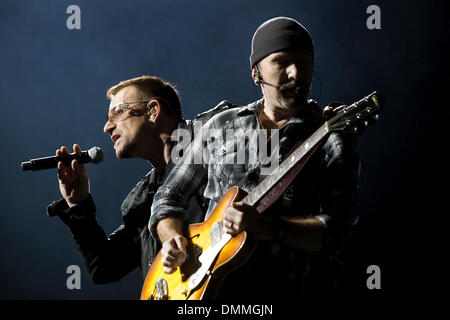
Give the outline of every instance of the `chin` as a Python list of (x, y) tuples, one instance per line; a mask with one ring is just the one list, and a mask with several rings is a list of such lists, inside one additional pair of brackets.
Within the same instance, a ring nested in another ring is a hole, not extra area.
[(307, 101), (307, 96), (302, 94), (303, 95), (299, 95), (291, 97), (282, 97), (281, 102), (285, 109), (294, 110), (298, 110), (302, 108), (305, 104)]
[(118, 159), (122, 159), (131, 158), (131, 157), (128, 153), (123, 151), (124, 150), (116, 150), (116, 156)]
[(128, 145), (124, 147), (120, 147), (116, 149), (116, 157), (120, 159), (133, 158), (133, 153), (134, 155), (133, 148), (131, 145)]
[(293, 99), (284, 100), (284, 105), (286, 109), (293, 110), (300, 110), (304, 106), (307, 101), (306, 99), (297, 98), (293, 98)]
[(118, 150), (115, 151), (116, 156), (118, 159), (122, 159), (123, 157), (120, 151)]

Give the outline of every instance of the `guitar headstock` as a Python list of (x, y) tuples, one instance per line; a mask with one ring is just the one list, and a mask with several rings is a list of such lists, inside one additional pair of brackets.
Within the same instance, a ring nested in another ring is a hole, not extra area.
[(345, 107), (332, 118), (326, 122), (329, 130), (337, 132), (356, 133), (362, 128), (374, 123), (378, 119), (378, 115), (384, 106), (384, 98), (376, 92), (374, 92), (357, 102)]

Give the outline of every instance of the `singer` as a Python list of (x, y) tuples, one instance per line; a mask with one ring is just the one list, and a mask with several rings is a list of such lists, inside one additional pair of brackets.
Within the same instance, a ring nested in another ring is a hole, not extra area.
[[(111, 101), (104, 130), (106, 134), (110, 135), (117, 158), (140, 158), (149, 162), (154, 167), (126, 197), (121, 206), (123, 222), (113, 233), (107, 236), (96, 219), (96, 207), (90, 193), (89, 180), (86, 167), (75, 159), (68, 165), (58, 162), (58, 181), (62, 199), (53, 202), (47, 209), (49, 216), (59, 216), (71, 231), (84, 265), (93, 282), (98, 284), (117, 281), (139, 266), (145, 278), (149, 266), (160, 247), (155, 238), (151, 236), (148, 227), (151, 206), (155, 192), (164, 181), (174, 165), (170, 158), (170, 152), (173, 146), (171, 135), (176, 128), (192, 129), (195, 122), (207, 120), (214, 114), (233, 106), (224, 102), (212, 110), (201, 114), (192, 121), (183, 121), (179, 96), (173, 85), (157, 77), (143, 76), (121, 82), (107, 90), (107, 96)], [(203, 198), (199, 195), (190, 202), (190, 214), (187, 223), (197, 222), (203, 214)], [(63, 146), (56, 151), (57, 159), (70, 155), (67, 147)], [(81, 152), (80, 145), (75, 144), (72, 149), (76, 154)]]

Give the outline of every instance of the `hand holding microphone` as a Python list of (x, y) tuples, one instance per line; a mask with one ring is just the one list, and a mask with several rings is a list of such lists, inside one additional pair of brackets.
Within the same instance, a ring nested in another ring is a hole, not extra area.
[(87, 151), (81, 151), (79, 144), (74, 144), (73, 147), (74, 153), (69, 153), (69, 150), (64, 146), (56, 150), (56, 156), (47, 157), (32, 159), (26, 162), (22, 162), (22, 168), (24, 171), (31, 170), (39, 170), (53, 168), (57, 168), (58, 172), (58, 178), (60, 191), (69, 206), (71, 207), (83, 201), (89, 195), (89, 181), (86, 169), (84, 164), (89, 162), (98, 163), (103, 160), (103, 151), (97, 147), (92, 148)]
[[(77, 159), (73, 159), (69, 165), (64, 165), (61, 161), (57, 163), (58, 173), (58, 179), (60, 191), (69, 206), (72, 207), (82, 202), (88, 195), (90, 191), (88, 174), (84, 164), (80, 163)], [(69, 156), (69, 150), (64, 146), (57, 150), (56, 151), (56, 156), (59, 157)], [(74, 144), (73, 147), (74, 153), (78, 154), (81, 153), (81, 149), (78, 144)]]

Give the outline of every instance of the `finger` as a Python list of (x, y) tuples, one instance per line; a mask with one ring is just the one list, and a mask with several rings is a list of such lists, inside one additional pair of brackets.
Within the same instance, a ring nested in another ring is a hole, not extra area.
[(68, 176), (67, 167), (60, 161), (57, 166), (58, 170), (59, 177), (62, 179), (66, 179)]
[(78, 162), (75, 158), (73, 161), (72, 159), (71, 166), (72, 169), (76, 174), (79, 169), (78, 166)]
[(168, 250), (166, 249), (164, 250), (164, 254), (166, 258), (167, 259), (171, 261), (175, 261), (175, 260), (179, 259), (180, 255), (182, 255), (183, 254), (179, 251), (175, 249), (172, 248)]
[(231, 222), (231, 223), (236, 225), (240, 223), (249, 210), (246, 208), (238, 208), (238, 209), (230, 207), (227, 211), (225, 216), (225, 220)]
[(181, 252), (185, 253), (186, 251), (186, 245), (185, 241), (182, 241), (186, 239), (183, 237), (175, 237), (174, 239), (177, 247)]
[(165, 258), (163, 260), (163, 265), (165, 266), (172, 267), (174, 263), (175, 263), (177, 259), (173, 257), (169, 256), (165, 256)]
[(84, 175), (88, 175), (86, 174), (86, 170), (84, 166), (84, 165), (79, 163), (78, 160), (74, 159), (73, 161), (72, 159), (71, 167), (73, 171), (73, 173), (77, 176)]
[(69, 155), (69, 150), (66, 148), (68, 147), (62, 146), (57, 153), (58, 156), (61, 157), (68, 155)]
[(57, 169), (57, 175), (59, 180), (63, 183), (64, 181), (64, 175), (62, 162), (58, 162), (57, 167), (58, 171)]
[(224, 233), (231, 234), (233, 234), (233, 229), (230, 228), (226, 225), (224, 225), (223, 229)]
[[(84, 164), (80, 163), (77, 160), (76, 166), (76, 170), (74, 167), (74, 171), (79, 175), (86, 175), (87, 177), (87, 172)], [(74, 144), (73, 147), (74, 152), (76, 153), (80, 153), (82, 152), (81, 148), (78, 144)]]
[(224, 228), (222, 228), (225, 233), (229, 233), (230, 231), (230, 227), (229, 229), (230, 223), (230, 222), (224, 215), (222, 226)]
[(244, 210), (239, 210), (232, 207), (229, 207), (225, 213), (223, 220), (226, 222), (230, 222), (231, 224), (235, 224), (240, 222), (241, 221), (244, 214)]
[[(62, 174), (61, 175), (63, 174), (60, 164), (62, 165), (62, 163), (60, 160), (57, 165), (58, 170), (58, 174)], [(56, 157), (61, 157), (62, 155), (62, 151), (59, 149), (57, 149), (55, 153)]]
[(223, 223), (225, 227), (229, 227), (234, 221), (233, 214), (231, 211), (232, 208), (228, 208), (225, 214), (224, 215), (223, 219)]
[(233, 207), (232, 214), (240, 219), (242, 219), (243, 216), (249, 214), (257, 214), (258, 212), (255, 207), (246, 203), (242, 201), (240, 202), (233, 203)]
[(234, 220), (229, 218), (230, 217), (224, 217), (223, 222), (223, 230), (224, 232), (229, 234), (234, 235), (236, 232), (234, 225)]
[(237, 202), (233, 204), (233, 207), (229, 207), (226, 213), (224, 221), (231, 222), (231, 225), (226, 225), (226, 228), (231, 231), (228, 233), (236, 234), (242, 231), (246, 228), (244, 222), (244, 218), (248, 219), (254, 212), (254, 207), (251, 206), (242, 202)]
[[(60, 147), (62, 148), (56, 150), (56, 156), (58, 157), (62, 157), (69, 154), (68, 151), (68, 149), (64, 146)], [(63, 169), (64, 173), (66, 173), (65, 170), (66, 169)], [(67, 166), (63, 164), (64, 168), (65, 167)]]
[(234, 207), (234, 205), (229, 207), (228, 207), (225, 213), (224, 218), (230, 220), (234, 219), (234, 216), (238, 215), (240, 212), (239, 208), (238, 206)]
[(57, 166), (58, 170), (58, 179), (59, 179), (61, 184), (69, 184), (73, 182), (75, 177), (70, 167), (66, 166), (64, 166), (62, 162), (59, 162)]
[(168, 274), (172, 274), (176, 269), (176, 268), (167, 267), (163, 267), (163, 269), (164, 273)]
[(77, 144), (73, 144), (73, 149), (75, 153), (80, 153), (81, 151), (81, 147)]
[[(57, 151), (57, 155), (62, 161), (62, 157), (63, 158), (69, 154), (68, 151), (68, 149), (64, 147), (62, 147)], [(65, 164), (63, 161), (63, 165), (65, 166), (69, 165), (69, 168), (70, 166), (71, 165), (66, 162)]]
[(183, 256), (183, 252), (179, 250), (176, 246), (175, 240), (173, 239), (171, 239), (163, 243), (162, 250), (162, 254), (166, 257), (171, 258), (169, 259), (174, 260), (178, 259)]
[(238, 233), (236, 229), (235, 230), (234, 225), (230, 226), (232, 227), (226, 227), (224, 228), (224, 232), (229, 234), (233, 236), (237, 234)]
[(171, 253), (173, 252), (172, 246), (171, 246), (166, 242), (164, 242), (162, 246), (161, 251), (163, 258), (165, 259), (170, 256), (171, 257), (173, 258), (175, 256)]
[(244, 201), (238, 201), (240, 202), (235, 202), (232, 204), (232, 208), (237, 210), (238, 211), (243, 211), (251, 208), (251, 206), (243, 202)]
[(70, 154), (70, 153), (67, 147), (66, 146), (62, 146), (60, 149), (63, 154), (63, 155)]
[(174, 264), (175, 259), (174, 258), (169, 256), (163, 252), (162, 253), (162, 264), (165, 266), (172, 267)]

